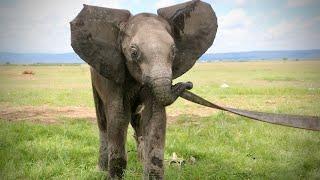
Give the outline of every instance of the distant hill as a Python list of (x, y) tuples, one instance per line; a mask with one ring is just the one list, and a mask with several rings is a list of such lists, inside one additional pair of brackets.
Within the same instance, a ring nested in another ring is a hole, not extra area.
[(300, 59), (298, 60), (315, 59), (320, 59), (320, 49), (315, 49), (317, 50), (299, 50), (277, 51), (259, 51), (243, 52), (221, 53), (208, 53), (203, 55), (200, 59), (200, 60), (204, 62), (217, 61), (242, 61), (263, 60), (280, 60), (284, 59), (293, 60)]
[(62, 64), (65, 63), (85, 63), (74, 53), (52, 54), (46, 53), (8, 53), (4, 52), (6, 53), (0, 53), (0, 64), (4, 64), (8, 62), (12, 64), (27, 64), (46, 63)]
[[(315, 50), (302, 50), (280, 51), (261, 51), (243, 52), (221, 53), (209, 53), (205, 54), (200, 58), (200, 62), (223, 61), (241, 61), (264, 60), (280, 60), (284, 59), (293, 60), (300, 59), (298, 60), (313, 59), (320, 59), (320, 48)], [(75, 53), (51, 54), (43, 53), (14, 53), (0, 52), (0, 64), (10, 63), (13, 64), (25, 64), (48, 63), (55, 63), (59, 64), (66, 63), (84, 63), (84, 61), (79, 58)]]

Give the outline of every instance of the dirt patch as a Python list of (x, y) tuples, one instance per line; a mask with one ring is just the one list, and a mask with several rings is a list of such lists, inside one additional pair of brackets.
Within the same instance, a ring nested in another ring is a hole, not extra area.
[[(186, 102), (183, 104), (189, 107), (183, 108), (178, 108), (170, 107), (170, 105), (167, 109), (167, 119), (168, 124), (170, 124), (175, 123), (178, 119), (179, 116), (184, 115), (191, 116), (204, 117), (208, 117), (220, 111), (215, 109), (214, 109), (198, 105), (196, 105), (186, 101)], [(189, 106), (190, 104), (192, 106)]]
[(78, 107), (62, 107), (60, 108), (44, 106), (24, 106), (20, 107), (4, 106), (0, 106), (1, 110), (0, 111), (0, 119), (3, 119), (9, 121), (27, 121), (31, 122), (40, 123), (51, 124), (59, 122), (59, 118), (60, 119), (64, 117), (71, 118), (81, 118), (86, 119), (90, 121), (95, 122), (96, 117), (94, 108)]
[[(94, 108), (82, 107), (60, 107), (38, 106), (22, 106), (14, 107), (11, 105), (5, 105), (1, 104), (0, 107), (0, 119), (13, 122), (20, 121), (26, 121), (35, 123), (52, 124), (62, 122), (62, 121), (58, 119), (65, 118), (80, 119), (84, 119), (94, 123), (96, 122), (96, 116)], [(189, 110), (185, 109), (180, 111), (178, 110), (173, 111), (172, 109), (167, 112), (167, 121), (169, 125), (177, 121), (178, 117), (182, 115), (190, 114), (202, 117), (208, 116), (216, 112), (209, 108), (195, 108), (197, 109)]]
[(22, 72), (22, 74), (27, 75), (34, 75), (36, 73), (34, 71), (30, 70), (26, 70)]

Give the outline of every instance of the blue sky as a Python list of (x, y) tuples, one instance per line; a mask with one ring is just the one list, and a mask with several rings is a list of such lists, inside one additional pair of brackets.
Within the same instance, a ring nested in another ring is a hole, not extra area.
[[(219, 0), (204, 0), (211, 4), (217, 15), (219, 26), (215, 41), (213, 45), (207, 52), (230, 52), (263, 50), (283, 50), (306, 49), (320, 49), (320, 0)], [(155, 13), (158, 8), (184, 2), (181, 0), (158, 0), (154, 1), (142, 0), (58, 0), (1, 0), (0, 3), (0, 52), (47, 53), (60, 53), (71, 52), (69, 23), (77, 14), (82, 8), (82, 4), (96, 5), (115, 8), (128, 9), (133, 15), (142, 12), (148, 12)]]

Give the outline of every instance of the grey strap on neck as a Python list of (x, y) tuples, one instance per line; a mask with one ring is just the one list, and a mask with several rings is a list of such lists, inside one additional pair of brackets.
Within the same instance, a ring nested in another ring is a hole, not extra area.
[(187, 90), (186, 90), (179, 96), (181, 97), (192, 102), (205, 106), (212, 108), (221, 110), (225, 111), (242, 116), (255, 120), (261, 121), (274, 124), (297, 128), (311, 130), (316, 131), (320, 131), (320, 119), (319, 117), (311, 116), (291, 115), (285, 114), (280, 114), (268, 113), (252, 111), (238, 109), (226, 107), (221, 106), (210, 102)]

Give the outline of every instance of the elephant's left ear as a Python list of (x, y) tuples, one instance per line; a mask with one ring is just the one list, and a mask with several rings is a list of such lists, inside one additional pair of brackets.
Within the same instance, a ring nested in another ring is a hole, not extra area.
[(171, 26), (174, 40), (178, 50), (173, 63), (173, 78), (176, 78), (180, 76), (190, 69), (195, 63), (200, 56), (205, 53), (207, 49), (211, 46), (214, 40), (216, 33), (218, 25), (217, 24), (217, 18), (210, 4), (198, 0), (195, 0), (180, 4), (172, 6), (163, 8), (157, 10), (158, 15), (162, 17), (168, 21)]

